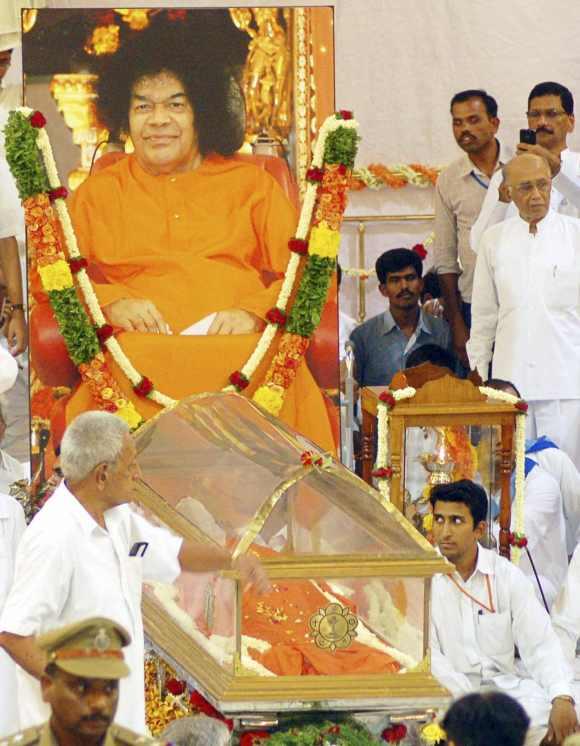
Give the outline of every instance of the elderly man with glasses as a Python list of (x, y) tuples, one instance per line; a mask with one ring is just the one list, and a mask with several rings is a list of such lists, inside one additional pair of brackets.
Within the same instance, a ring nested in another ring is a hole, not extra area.
[[(562, 213), (578, 217), (580, 213), (580, 153), (568, 149), (567, 138), (574, 129), (575, 124), (573, 96), (569, 89), (556, 82), (542, 82), (533, 87), (528, 97), (528, 109), (526, 113), (529, 128), (536, 132), (536, 144), (519, 143), (517, 147), (518, 154), (531, 153), (541, 156), (548, 162), (552, 179), (552, 189), (550, 203), (550, 208)], [(511, 203), (506, 182), (498, 171), (491, 180), (477, 220), (471, 230), (471, 246), (476, 253), (485, 230), (494, 224), (517, 214), (516, 206)]]
[(513, 382), (529, 404), (527, 423), (529, 438), (546, 435), (568, 453), (578, 468), (580, 464), (580, 220), (550, 209), (552, 179), (548, 161), (535, 153), (523, 153), (510, 161), (504, 169), (504, 180), (519, 214), (493, 226), (484, 235), (479, 246), (474, 278), (472, 334), (467, 346), (471, 367), (478, 370), (483, 379), (487, 379), (490, 362), (493, 377)]

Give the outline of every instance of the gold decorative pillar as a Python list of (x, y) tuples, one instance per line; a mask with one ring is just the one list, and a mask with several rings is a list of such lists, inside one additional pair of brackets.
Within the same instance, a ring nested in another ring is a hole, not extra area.
[(81, 148), (81, 159), (79, 167), (73, 170), (68, 177), (68, 185), (72, 191), (83, 182), (88, 175), (95, 148), (99, 140), (106, 139), (107, 132), (98, 125), (96, 114), (95, 100), (97, 96), (95, 92), (96, 75), (90, 74), (56, 74), (50, 84), (50, 91), (56, 101), (58, 109), (62, 114), (66, 124), (72, 130), (74, 143)]

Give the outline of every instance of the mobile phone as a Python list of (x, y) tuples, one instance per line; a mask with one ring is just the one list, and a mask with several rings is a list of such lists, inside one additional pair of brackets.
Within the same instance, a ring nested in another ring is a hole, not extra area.
[(536, 131), (531, 129), (520, 129), (520, 143), (531, 144), (531, 145), (536, 144)]

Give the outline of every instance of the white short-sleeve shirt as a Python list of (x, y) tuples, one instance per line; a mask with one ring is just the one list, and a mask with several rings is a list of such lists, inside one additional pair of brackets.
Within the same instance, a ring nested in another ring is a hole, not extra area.
[[(0, 620), (0, 630), (24, 636), (41, 634), (51, 629), (93, 616), (105, 616), (124, 626), (130, 633), (133, 642), (123, 651), (132, 674), (121, 681), (116, 723), (142, 733), (145, 726), (144, 673), (143, 667), (144, 645), (141, 611), (142, 580), (154, 580), (171, 583), (180, 572), (178, 555), (182, 540), (163, 529), (152, 526), (128, 505), (122, 505), (105, 512), (106, 530), (100, 527), (63, 482), (25, 531), (17, 553), (14, 582)], [(48, 717), (48, 709), (41, 699), (39, 682), (18, 668), (19, 728), (26, 728), (45, 721)], [(147, 546), (143, 556), (130, 556), (130, 551), (135, 542), (145, 542)]]
[[(23, 509), (13, 497), (0, 493), (0, 612), (3, 607), (9, 592), (13, 580), (15, 559), (18, 544), (26, 527)], [(8, 735), (18, 730), (18, 714), (16, 692), (16, 665), (4, 651), (0, 649), (0, 738)]]

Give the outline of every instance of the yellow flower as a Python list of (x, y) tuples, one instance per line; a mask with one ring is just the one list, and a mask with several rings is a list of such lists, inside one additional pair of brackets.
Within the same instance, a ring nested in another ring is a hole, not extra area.
[(337, 257), (340, 241), (340, 232), (331, 229), (324, 220), (318, 225), (313, 227), (310, 234), (309, 244), (308, 248), (309, 254), (324, 257), (333, 258)]
[(48, 292), (62, 290), (73, 286), (73, 280), (71, 271), (67, 262), (63, 260), (58, 260), (53, 264), (37, 268), (41, 277), (44, 290)]
[(433, 746), (440, 741), (444, 741), (446, 738), (446, 733), (436, 721), (425, 726), (421, 730), (420, 735), (422, 743), (428, 746)]
[(131, 430), (138, 428), (143, 423), (143, 419), (137, 411), (132, 403), (129, 402), (124, 406), (118, 409), (116, 413), (119, 416), (127, 423)]
[(276, 416), (279, 414), (284, 402), (284, 389), (278, 386), (270, 386), (266, 385), (258, 388), (253, 396), (253, 400), (268, 412)]
[(430, 512), (423, 517), (423, 530), (426, 531), (431, 531), (433, 526), (433, 514)]

